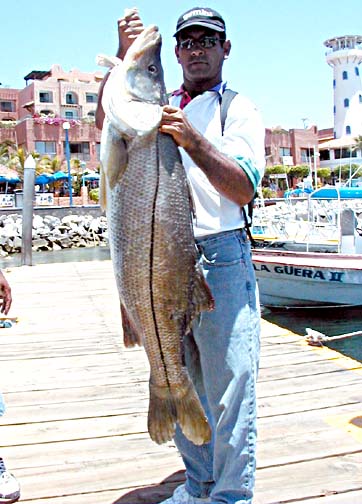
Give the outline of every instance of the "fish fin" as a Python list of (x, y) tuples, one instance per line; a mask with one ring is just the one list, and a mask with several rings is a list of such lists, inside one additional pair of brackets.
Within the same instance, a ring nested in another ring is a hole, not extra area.
[(109, 68), (113, 68), (114, 66), (122, 64), (122, 60), (119, 58), (115, 56), (109, 56), (102, 54), (100, 54), (96, 56), (96, 64), (99, 66), (107, 67)]
[(169, 389), (168, 387), (162, 387), (156, 386), (151, 383), (152, 379), (150, 381), (150, 392), (148, 418), (148, 429), (151, 439), (158, 444), (161, 444), (171, 440), (175, 436), (176, 422), (177, 418), (175, 405)]
[(106, 211), (107, 207), (107, 195), (106, 184), (107, 184), (106, 180), (106, 176), (103, 168), (101, 164), (101, 175), (100, 182), (99, 187), (100, 185), (99, 194), (99, 198), (100, 206), (103, 211)]
[(102, 131), (100, 159), (101, 159), (102, 168), (106, 176), (110, 188), (113, 189), (116, 184), (121, 178), (126, 169), (128, 162), (128, 153), (127, 146), (124, 140), (106, 117)]
[(195, 308), (195, 312), (199, 313), (203, 311), (212, 311), (215, 305), (213, 296), (204, 276), (203, 272), (198, 262), (195, 266), (195, 279), (193, 300)]
[[(211, 439), (211, 429), (204, 411), (196, 391), (190, 379), (188, 379), (188, 385), (186, 389), (182, 388), (178, 389), (177, 393), (173, 394), (177, 415), (177, 420), (185, 436), (196, 445), (201, 445), (210, 441)], [(178, 397), (180, 390), (183, 390), (183, 397)]]
[(141, 338), (129, 316), (122, 302), (120, 306), (121, 310), (121, 313), (123, 333), (124, 344), (126, 348), (133, 347), (136, 345), (142, 346), (142, 342)]

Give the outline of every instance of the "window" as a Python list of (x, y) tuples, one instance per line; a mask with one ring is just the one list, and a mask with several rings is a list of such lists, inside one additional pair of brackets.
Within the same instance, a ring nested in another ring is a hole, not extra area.
[(52, 110), (44, 109), (40, 111), (40, 114), (46, 115), (50, 115), (55, 113)]
[(52, 103), (53, 101), (53, 93), (51, 92), (40, 91), (39, 94), (39, 101), (42, 103)]
[(76, 119), (78, 116), (77, 111), (69, 110), (67, 111), (65, 111), (64, 116), (67, 119)]
[(3, 112), (14, 112), (15, 110), (15, 106), (14, 102), (10, 101), (1, 101), (0, 104), (0, 111)]
[(327, 149), (319, 151), (320, 159), (320, 161), (325, 161), (330, 160), (330, 151)]
[(66, 104), (71, 105), (76, 105), (78, 103), (78, 99), (75, 93), (71, 92), (68, 92), (66, 95)]
[(333, 111), (334, 114), (336, 114), (336, 106), (334, 106)]
[(352, 150), (347, 148), (344, 148), (340, 149), (336, 149), (334, 150), (335, 154), (335, 159), (340, 159), (353, 157), (357, 157), (357, 152), (354, 150)]
[(337, 87), (336, 86), (336, 81), (334, 78), (333, 83), (333, 88)]
[(95, 111), (92, 111), (88, 112), (87, 116), (93, 118), (95, 117)]
[(359, 68), (357, 67), (355, 67), (355, 72), (356, 76), (359, 76)]
[(359, 103), (362, 103), (362, 96), (360, 93), (359, 98)]
[(86, 102), (89, 103), (97, 103), (98, 97), (99, 96), (95, 93), (86, 93)]
[(97, 160), (100, 160), (100, 143), (97, 142), (95, 148), (96, 152), (96, 156)]
[(39, 141), (35, 141), (35, 151), (42, 155), (48, 154), (51, 155), (56, 155), (56, 143), (54, 142)]
[(300, 153), (301, 151), (301, 161), (304, 162), (309, 162), (311, 158), (312, 149), (310, 148), (301, 148)]
[(347, 108), (349, 107), (349, 99), (347, 98), (345, 99), (344, 100), (344, 107)]
[(291, 156), (291, 148), (287, 147), (279, 147), (279, 154), (281, 157), (286, 156)]
[(346, 127), (346, 135), (350, 135), (351, 133), (351, 128), (348, 124)]
[[(74, 158), (85, 161), (89, 161), (90, 159), (90, 146), (89, 142), (70, 142), (70, 145), (69, 143), (71, 157)], [(64, 141), (63, 145), (64, 153), (65, 151), (65, 143)]]
[(343, 71), (343, 72), (342, 76), (343, 80), (348, 80), (348, 73), (347, 71)]

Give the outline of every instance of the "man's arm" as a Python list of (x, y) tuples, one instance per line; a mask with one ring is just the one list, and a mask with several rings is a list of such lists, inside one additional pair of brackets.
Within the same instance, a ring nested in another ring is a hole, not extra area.
[[(144, 27), (137, 9), (126, 9), (123, 17), (117, 21), (118, 29), (118, 33), (119, 45), (116, 56), (123, 60), (124, 57), (128, 49), (139, 34), (143, 31)], [(102, 99), (104, 86), (109, 76), (109, 71), (105, 76), (100, 86), (98, 94), (98, 100), (95, 117), (95, 124), (98, 129), (102, 129), (104, 118), (105, 116), (102, 105)]]
[(9, 311), (11, 306), (12, 300), (11, 289), (6, 279), (1, 271), (0, 272), (0, 298), (2, 298), (0, 302), (0, 311), (6, 315)]
[(254, 187), (246, 173), (242, 170), (237, 162), (219, 151), (193, 127), (182, 110), (176, 107), (165, 106), (164, 109), (160, 131), (171, 135), (179, 146), (184, 148), (185, 150), (195, 163), (206, 175), (212, 185), (216, 188), (218, 192), (238, 205), (243, 206), (251, 200), (254, 194)]

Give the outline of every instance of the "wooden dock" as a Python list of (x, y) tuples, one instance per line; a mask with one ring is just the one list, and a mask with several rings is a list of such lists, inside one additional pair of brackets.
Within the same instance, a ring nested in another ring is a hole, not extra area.
[[(0, 329), (0, 387), (6, 399), (7, 411), (0, 423), (0, 454), (21, 483), (22, 501), (34, 504), (155, 504), (168, 497), (184, 477), (182, 462), (173, 443), (159, 447), (149, 440), (146, 424), (148, 401), (148, 366), (143, 349), (125, 350), (122, 345), (118, 302), (110, 261), (94, 261), (13, 268), (5, 273), (12, 287), (14, 300), (11, 315), (20, 317), (18, 323), (9, 329)], [(258, 388), (259, 406), (259, 432), (256, 504), (298, 503), (309, 504), (362, 504), (362, 364), (329, 349), (309, 347), (301, 335), (263, 319), (261, 368)]]

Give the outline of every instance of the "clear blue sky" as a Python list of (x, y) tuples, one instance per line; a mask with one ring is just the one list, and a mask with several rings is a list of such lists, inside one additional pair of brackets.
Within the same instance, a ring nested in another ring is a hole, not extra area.
[(362, 34), (362, 0), (339, 1), (335, 0), (254, 0), (229, 0), (223, 3), (212, 0), (207, 2), (144, 0), (125, 2), (117, 0), (105, 0), (96, 2), (81, 0), (17, 0), (3, 3), (1, 9), (0, 52), (0, 81), (3, 87), (24, 88), (24, 76), (32, 70), (49, 70), (52, 64), (60, 64), (66, 72), (73, 68), (88, 72), (99, 70), (94, 61), (98, 53), (114, 54), (117, 46), (116, 20), (123, 14), (125, 8), (137, 6), (145, 24), (158, 24), (163, 38), (163, 49), (162, 56), (167, 88), (171, 89), (178, 88), (181, 81), (181, 70), (174, 57), (174, 41), (172, 37), (178, 16), (186, 10), (195, 6), (209, 6), (221, 11), (227, 25), (227, 33), (232, 43), (232, 52), (224, 67), (224, 77), (232, 88), (250, 97), (261, 109), (266, 127), (281, 126), (287, 129), (303, 127), (302, 118), (308, 118), (310, 124), (317, 124), (319, 129), (333, 127), (333, 113), (332, 70), (325, 61), (324, 41), (335, 36)]

